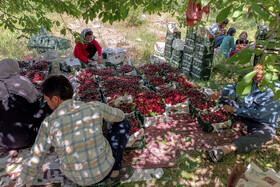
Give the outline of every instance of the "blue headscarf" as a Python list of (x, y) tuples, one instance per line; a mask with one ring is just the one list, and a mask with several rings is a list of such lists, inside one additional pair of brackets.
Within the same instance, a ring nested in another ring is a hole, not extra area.
[(92, 42), (95, 38), (95, 36), (92, 37), (90, 42), (85, 39), (86, 33), (92, 30), (88, 29), (85, 29), (81, 32), (82, 38), (81, 39), (83, 43), (84, 44), (88, 44)]

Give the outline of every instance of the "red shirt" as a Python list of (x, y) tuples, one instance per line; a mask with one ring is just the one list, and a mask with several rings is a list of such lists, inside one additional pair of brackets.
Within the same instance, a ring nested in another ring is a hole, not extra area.
[(93, 44), (96, 48), (98, 52), (98, 56), (101, 56), (102, 54), (102, 49), (98, 42), (95, 40), (94, 40), (89, 44), (83, 44), (79, 41), (77, 42), (75, 47), (74, 50), (74, 54), (75, 58), (77, 58), (84, 62), (88, 62), (88, 58), (86, 58), (90, 55), (86, 50), (86, 48), (91, 44)]

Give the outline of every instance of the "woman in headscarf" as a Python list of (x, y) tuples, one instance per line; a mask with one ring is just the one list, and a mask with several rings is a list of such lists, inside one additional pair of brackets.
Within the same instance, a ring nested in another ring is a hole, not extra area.
[(90, 63), (94, 61), (90, 59), (96, 54), (97, 50), (98, 52), (98, 57), (97, 61), (100, 65), (102, 63), (101, 58), (102, 53), (102, 49), (98, 42), (95, 40), (95, 36), (93, 36), (93, 32), (89, 29), (84, 29), (81, 33), (82, 37), (81, 41), (78, 41), (74, 49), (74, 56), (82, 61), (86, 63)]
[(0, 150), (16, 149), (25, 148), (33, 145), (35, 139), (37, 135), (38, 130), (42, 121), (52, 112), (46, 103), (41, 107), (40, 100), (42, 95), (28, 79), (24, 77), (19, 74), (20, 71), (18, 61), (11, 59), (5, 59), (0, 61)]
[(227, 59), (229, 55), (231, 51), (232, 51), (236, 50), (236, 46), (234, 42), (234, 36), (236, 32), (236, 29), (233, 27), (231, 27), (228, 31), (227, 36), (223, 39), (220, 50), (220, 53), (224, 54)]

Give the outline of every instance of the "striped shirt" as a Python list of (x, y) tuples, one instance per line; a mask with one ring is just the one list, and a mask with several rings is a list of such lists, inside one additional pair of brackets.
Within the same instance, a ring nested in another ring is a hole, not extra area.
[(124, 113), (120, 110), (98, 102), (94, 102), (86, 103), (78, 101), (75, 101), (71, 99), (61, 103), (56, 110), (42, 122), (41, 126), (34, 144), (31, 150), (31, 154), (24, 166), (20, 176), (17, 181), (17, 185), (28, 184), (32, 184), (32, 179), (36, 176), (44, 161), (44, 158), (51, 145), (54, 146), (57, 153), (60, 159), (61, 164), (60, 168), (62, 173), (68, 178), (79, 185), (89, 185), (94, 184), (102, 180), (111, 170), (114, 163), (114, 159), (112, 155), (112, 151), (108, 142), (103, 135), (102, 128), (103, 120), (110, 122), (120, 122), (125, 118)]

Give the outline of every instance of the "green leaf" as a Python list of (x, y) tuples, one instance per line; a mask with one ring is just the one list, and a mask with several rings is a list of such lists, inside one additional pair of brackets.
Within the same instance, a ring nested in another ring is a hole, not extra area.
[(228, 61), (228, 63), (238, 62), (239, 64), (243, 65), (249, 62), (250, 62), (250, 61), (252, 57), (252, 53), (254, 53), (248, 48), (250, 47), (248, 47), (244, 49), (239, 52), (234, 54)]
[(142, 159), (138, 158), (132, 161), (134, 162), (131, 163), (135, 163), (141, 160)]
[(206, 6), (207, 6), (210, 1), (211, 0), (201, 0), (201, 2), (202, 8)]
[(0, 168), (0, 172), (6, 171), (5, 170), (5, 168)]
[(251, 8), (256, 15), (260, 18), (266, 20), (268, 20), (269, 16), (269, 14), (259, 6), (257, 4), (253, 3), (251, 6)]
[(253, 51), (254, 54), (258, 56), (262, 54), (262, 52), (257, 48), (256, 47)]
[(65, 36), (66, 34), (66, 29), (64, 28), (60, 30), (60, 33)]
[(277, 90), (275, 94), (274, 95), (274, 99), (278, 100), (279, 102), (280, 98), (280, 90)]
[(154, 112), (150, 112), (152, 113), (149, 113), (149, 116), (153, 117), (158, 115), (158, 114)]
[(227, 18), (230, 13), (231, 9), (232, 9), (232, 5), (230, 5), (230, 6), (224, 9), (217, 15), (216, 20), (217, 23), (222, 22)]
[(233, 21), (235, 21), (241, 18), (242, 18), (243, 12), (243, 8), (244, 4), (243, 4), (237, 8), (234, 12), (232, 17), (233, 19)]
[(244, 78), (240, 81), (242, 81), (246, 84), (249, 84), (254, 76), (257, 74), (257, 70), (256, 70), (254, 71), (253, 71), (244, 76)]
[(252, 78), (256, 75), (257, 71), (255, 71), (257, 70), (253, 71), (244, 76), (244, 78), (238, 83), (237, 84), (236, 89), (236, 93), (242, 98), (243, 98), (249, 94), (251, 90), (252, 84)]
[(193, 139), (189, 137), (184, 141), (187, 142), (191, 142), (192, 140)]
[(170, 132), (175, 133), (177, 132), (173, 129), (171, 127), (170, 130), (169, 128)]

